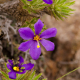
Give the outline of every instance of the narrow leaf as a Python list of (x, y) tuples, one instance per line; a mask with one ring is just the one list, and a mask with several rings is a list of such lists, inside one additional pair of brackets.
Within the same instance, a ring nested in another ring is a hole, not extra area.
[(9, 80), (9, 77), (5, 72), (1, 71), (2, 75), (7, 79)]
[(32, 80), (35, 74), (35, 72), (34, 70), (30, 76), (29, 76), (28, 80)]
[(41, 72), (39, 75), (35, 76), (33, 80), (37, 80), (42, 74)]

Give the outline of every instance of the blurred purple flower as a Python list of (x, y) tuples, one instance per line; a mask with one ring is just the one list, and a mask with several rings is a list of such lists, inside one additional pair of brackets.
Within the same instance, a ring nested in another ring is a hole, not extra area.
[(47, 4), (52, 4), (54, 2), (51, 0), (42, 0)]
[[(42, 0), (47, 4), (52, 4), (54, 2), (51, 0)], [(33, 1), (31, 0), (26, 0), (29, 1)]]
[(33, 1), (31, 0), (26, 0), (29, 1)]
[[(23, 74), (27, 71), (25, 70), (31, 70), (34, 66), (35, 65), (30, 63), (26, 64), (22, 64), (24, 63), (24, 59), (20, 56), (19, 57), (19, 63), (17, 64), (13, 64), (13, 60), (7, 60), (10, 62), (7, 64), (7, 68), (11, 70), (8, 74), (9, 76), (9, 78), (14, 79), (16, 79), (16, 73), (19, 74)], [(20, 69), (23, 67), (24, 67), (24, 69)]]
[(18, 30), (20, 34), (20, 35), (23, 39), (28, 40), (28, 41), (21, 43), (18, 49), (25, 52), (27, 50), (30, 48), (30, 53), (31, 57), (35, 60), (38, 59), (41, 53), (41, 50), (39, 42), (41, 42), (41, 43), (45, 48), (47, 51), (51, 51), (54, 50), (55, 45), (53, 45), (55, 44), (49, 41), (44, 39), (46, 39), (51, 37), (55, 37), (57, 32), (57, 29), (55, 28), (50, 28), (41, 33), (41, 35), (38, 34), (41, 32), (41, 31), (44, 25), (40, 19), (34, 24), (35, 32), (35, 36), (33, 32), (29, 27), (21, 28)]

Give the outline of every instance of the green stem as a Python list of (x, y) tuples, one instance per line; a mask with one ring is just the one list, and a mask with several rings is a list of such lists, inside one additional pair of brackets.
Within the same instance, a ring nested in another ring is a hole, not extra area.
[(77, 68), (71, 71), (59, 78), (56, 80), (59, 80), (69, 74), (80, 68), (80, 67)]

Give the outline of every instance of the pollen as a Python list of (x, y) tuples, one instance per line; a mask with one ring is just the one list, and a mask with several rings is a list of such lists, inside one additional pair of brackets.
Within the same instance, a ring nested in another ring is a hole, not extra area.
[(17, 66), (13, 67), (14, 72), (15, 71), (19, 71), (19, 67), (15, 67)]
[(36, 35), (33, 40), (39, 41), (40, 40), (41, 40), (40, 36), (38, 35)]
[(38, 48), (41, 46), (37, 45), (37, 49)]

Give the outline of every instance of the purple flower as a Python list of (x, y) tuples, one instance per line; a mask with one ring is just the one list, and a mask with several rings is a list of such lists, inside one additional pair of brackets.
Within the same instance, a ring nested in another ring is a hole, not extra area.
[(26, 0), (29, 1), (33, 1), (31, 0)]
[[(10, 62), (7, 64), (7, 68), (11, 70), (8, 74), (9, 76), (9, 78), (14, 79), (16, 79), (16, 73), (19, 74), (23, 74), (27, 71), (25, 70), (31, 70), (34, 66), (35, 65), (30, 63), (26, 64), (22, 64), (24, 63), (24, 59), (20, 56), (19, 57), (19, 63), (15, 64), (14, 65), (13, 60), (7, 60)], [(23, 68), (25, 69), (22, 69)]]
[(54, 2), (51, 0), (42, 0), (47, 4), (52, 4)]
[(26, 50), (30, 49), (30, 53), (31, 57), (35, 60), (38, 59), (41, 53), (41, 48), (39, 42), (44, 46), (47, 51), (51, 51), (54, 50), (54, 45), (55, 47), (54, 43), (51, 42), (47, 40), (44, 40), (51, 37), (55, 37), (57, 32), (57, 29), (55, 28), (50, 28), (41, 33), (41, 35), (38, 34), (41, 32), (41, 31), (44, 25), (41, 21), (40, 19), (34, 24), (35, 32), (35, 36), (33, 32), (29, 27), (21, 28), (19, 30), (20, 35), (23, 39), (28, 40), (28, 41), (21, 43), (18, 49), (25, 52)]
[[(54, 2), (51, 0), (42, 0), (47, 4), (52, 4)], [(26, 0), (29, 1), (33, 1), (31, 0)]]

